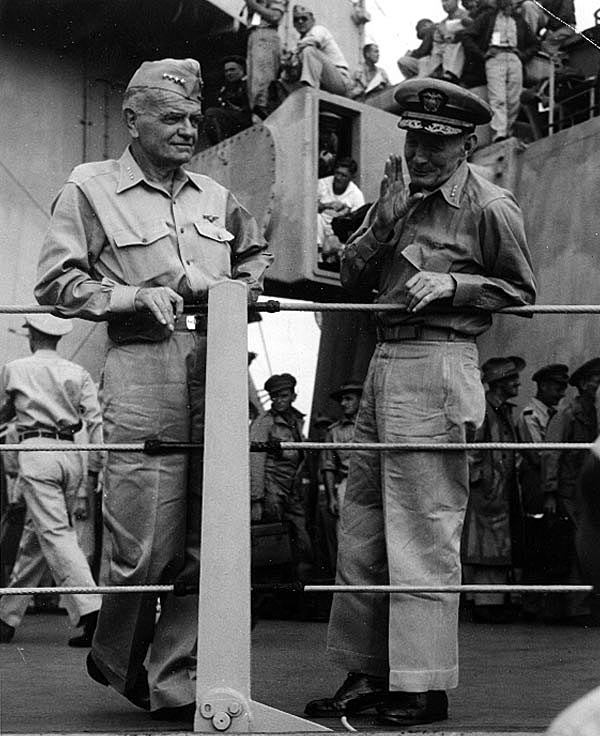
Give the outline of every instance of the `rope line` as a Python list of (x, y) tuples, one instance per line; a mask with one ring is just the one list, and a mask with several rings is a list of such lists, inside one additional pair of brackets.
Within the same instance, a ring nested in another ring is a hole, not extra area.
[[(552, 593), (597, 592), (593, 585), (436, 585), (305, 585), (299, 584), (294, 588), (297, 592), (312, 593), (338, 593), (347, 594), (358, 593), (381, 594), (414, 594), (427, 593), (438, 594), (532, 592), (539, 593)], [(10, 587), (0, 588), (0, 595), (32, 595), (41, 593), (62, 595), (109, 594), (164, 593), (174, 592), (180, 595), (197, 593), (197, 589), (189, 587), (179, 588), (175, 585), (151, 585), (144, 585), (83, 587), (79, 586), (27, 587), (22, 588)], [(288, 590), (285, 586), (272, 585), (273, 590)], [(262, 590), (270, 586), (257, 586)]]
[[(335, 303), (306, 302), (299, 304), (280, 302), (276, 300), (260, 301), (252, 308), (257, 311), (274, 313), (281, 312), (340, 312), (344, 311), (353, 312), (406, 312), (406, 304)], [(545, 305), (528, 305), (516, 307), (506, 307), (496, 313), (526, 316), (538, 314), (600, 314), (600, 305), (594, 304), (555, 304)], [(55, 309), (51, 306), (6, 304), (0, 306), (0, 314), (54, 313)], [(185, 313), (206, 313), (206, 307), (202, 305), (191, 305), (184, 308)]]
[[(250, 451), (275, 453), (286, 450), (298, 450), (344, 449), (350, 451), (479, 451), (506, 450), (510, 451), (531, 450), (547, 451), (568, 450), (591, 450), (596, 443), (566, 442), (486, 442), (474, 443), (462, 442), (458, 443), (394, 442), (389, 443), (381, 442), (272, 442), (266, 443), (251, 443)], [(148, 443), (130, 443), (86, 444), (60, 443), (36, 444), (12, 443), (0, 444), (0, 452), (68, 452), (91, 451), (129, 452), (145, 452), (152, 455), (157, 455), (201, 450), (204, 445), (197, 443), (165, 444), (164, 453), (160, 451), (157, 441), (152, 441), (151, 451), (148, 451)]]

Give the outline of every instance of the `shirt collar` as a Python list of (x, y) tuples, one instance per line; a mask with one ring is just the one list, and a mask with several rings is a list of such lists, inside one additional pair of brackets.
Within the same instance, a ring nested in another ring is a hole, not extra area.
[[(162, 190), (155, 182), (149, 181), (132, 154), (129, 145), (119, 160), (119, 180), (116, 193), (119, 194), (140, 184), (144, 183), (154, 188)], [(173, 189), (173, 194), (177, 194), (182, 189), (185, 184), (190, 183), (198, 189), (202, 189), (199, 184), (193, 176), (180, 166), (175, 175), (175, 185)]]
[(448, 204), (456, 208), (460, 208), (460, 202), (469, 172), (469, 168), (465, 160), (463, 161), (449, 179), (445, 182), (435, 191), (439, 191)]
[(548, 419), (549, 411), (549, 407), (536, 397), (532, 397), (531, 402), (530, 402), (533, 407), (538, 409), (538, 411), (542, 413)]

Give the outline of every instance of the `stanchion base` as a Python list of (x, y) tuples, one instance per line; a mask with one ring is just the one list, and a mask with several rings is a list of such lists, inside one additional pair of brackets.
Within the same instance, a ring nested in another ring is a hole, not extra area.
[[(333, 730), (322, 725), (277, 709), (256, 701), (250, 700), (247, 712), (244, 707), (239, 714), (234, 715), (235, 710), (223, 708), (223, 712), (216, 713), (214, 718), (209, 718), (201, 706), (196, 713), (194, 727), (194, 733), (209, 733), (228, 732), (250, 734), (289, 734), (331, 731)], [(238, 698), (237, 703), (241, 704), (242, 700)]]

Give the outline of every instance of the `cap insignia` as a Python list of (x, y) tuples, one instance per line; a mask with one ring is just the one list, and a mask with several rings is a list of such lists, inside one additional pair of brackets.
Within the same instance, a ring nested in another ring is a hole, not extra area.
[(427, 89), (419, 93), (419, 98), (424, 111), (428, 113), (437, 113), (447, 102), (448, 98), (446, 94), (440, 91), (433, 89)]
[(217, 215), (203, 214), (203, 219), (205, 219), (211, 223), (213, 223), (218, 220), (218, 216)]
[(161, 74), (163, 79), (167, 79), (172, 81), (176, 84), (178, 84), (185, 87), (185, 79), (165, 72), (165, 73)]

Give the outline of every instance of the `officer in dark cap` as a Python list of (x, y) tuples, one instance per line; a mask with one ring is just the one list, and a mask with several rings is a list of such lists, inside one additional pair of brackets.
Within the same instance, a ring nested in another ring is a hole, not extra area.
[[(287, 526), (297, 575), (300, 580), (307, 580), (312, 570), (312, 547), (306, 526), (306, 517), (301, 474), (304, 463), (304, 453), (299, 450), (285, 450), (279, 454), (251, 453), (250, 464), (252, 521), (257, 522), (282, 522)], [(271, 408), (255, 419), (250, 428), (250, 440), (258, 442), (276, 441), (299, 442), (304, 441), (303, 428), (304, 415), (294, 407), (296, 380), (290, 373), (274, 374), (263, 384), (271, 400)]]
[[(178, 442), (201, 441), (204, 435), (204, 396), (206, 353), (206, 319), (183, 314), (184, 302), (206, 301), (210, 287), (226, 278), (244, 283), (250, 303), (262, 292), (263, 274), (272, 259), (257, 223), (230, 191), (208, 177), (185, 169), (195, 152), (202, 113), (202, 75), (196, 59), (167, 59), (143, 62), (129, 82), (121, 107), (131, 142), (120, 158), (76, 166), (53, 205), (53, 214), (41, 252), (35, 294), (40, 303), (52, 305), (63, 315), (108, 322), (110, 344), (103, 373), (106, 441), (113, 443), (138, 443), (152, 436)], [(108, 453), (103, 501), (105, 523), (112, 537), (109, 585), (144, 585), (198, 581), (202, 455), (147, 456), (137, 452)], [(113, 688), (137, 706), (150, 711), (153, 719), (193, 722), (195, 710), (195, 672), (198, 598), (162, 596), (160, 617), (156, 617), (156, 594), (105, 595), (87, 666), (91, 678)]]
[[(600, 384), (600, 358), (593, 358), (576, 369), (569, 379), (569, 384), (577, 388), (577, 396), (563, 403), (547, 425), (546, 441), (559, 443), (594, 442), (598, 434), (596, 407), (596, 393)], [(580, 506), (581, 500), (576, 492), (578, 475), (587, 456), (586, 450), (564, 450), (544, 451), (541, 461), (542, 488), (544, 495), (544, 513), (550, 517), (569, 518), (573, 532), (577, 527), (582, 510)], [(588, 624), (591, 616), (591, 595), (578, 593), (568, 593), (560, 596), (552, 615), (574, 624)], [(582, 584), (583, 578), (571, 533), (570, 538), (570, 548), (567, 553), (570, 563), (569, 570), (559, 582), (567, 584)]]
[[(335, 574), (337, 554), (337, 530), (340, 510), (344, 498), (351, 452), (343, 449), (327, 449), (319, 451), (319, 464), (325, 487), (325, 497), (320, 504), (320, 517), (328, 554), (330, 571)], [(347, 443), (353, 441), (354, 427), (362, 393), (362, 383), (355, 381), (349, 381), (330, 393), (330, 397), (341, 405), (342, 417), (330, 426), (325, 437), (325, 442)]]
[[(425, 78), (402, 82), (396, 89), (400, 128), (405, 131), (404, 154), (409, 181), (405, 181), (403, 157), (396, 153), (387, 160), (378, 198), (341, 256), (341, 282), (349, 290), (377, 289), (377, 303), (405, 304), (405, 311), (383, 312), (376, 317), (378, 345), (372, 358), (357, 419), (356, 441), (460, 441), (484, 419), (485, 403), (475, 339), (490, 327), (492, 313), (505, 307), (533, 303), (535, 287), (521, 212), (512, 195), (478, 175), (466, 161), (476, 144), (475, 126), (491, 121), (491, 108), (473, 93), (447, 82)], [(352, 455), (340, 528), (337, 581), (350, 584), (392, 583), (457, 584), (461, 582), (460, 539), (468, 492), (467, 458), (457, 453), (392, 452), (384, 454), (360, 450)], [(310, 702), (305, 709), (308, 714), (333, 717), (377, 705), (380, 721), (398, 728), (447, 718), (447, 689), (458, 686), (457, 642), (458, 596), (414, 595), (383, 597), (342, 594), (334, 596), (328, 643), (329, 652), (350, 674), (335, 696)], [(425, 630), (436, 631), (436, 636), (423, 637)], [(436, 538), (435, 553), (429, 543)]]
[[(523, 584), (542, 584), (548, 582), (547, 569), (544, 558), (544, 539), (547, 535), (543, 516), (544, 500), (541, 484), (541, 463), (542, 453), (538, 450), (521, 451), (521, 461), (519, 467), (519, 474), (524, 521)], [(557, 412), (556, 406), (565, 395), (569, 379), (568, 365), (553, 363), (537, 370), (532, 377), (537, 386), (536, 393), (522, 411), (517, 423), (518, 434), (521, 441), (537, 443), (544, 442), (549, 421)], [(522, 596), (522, 610), (525, 617), (533, 619), (544, 615), (544, 595), (530, 593)]]

